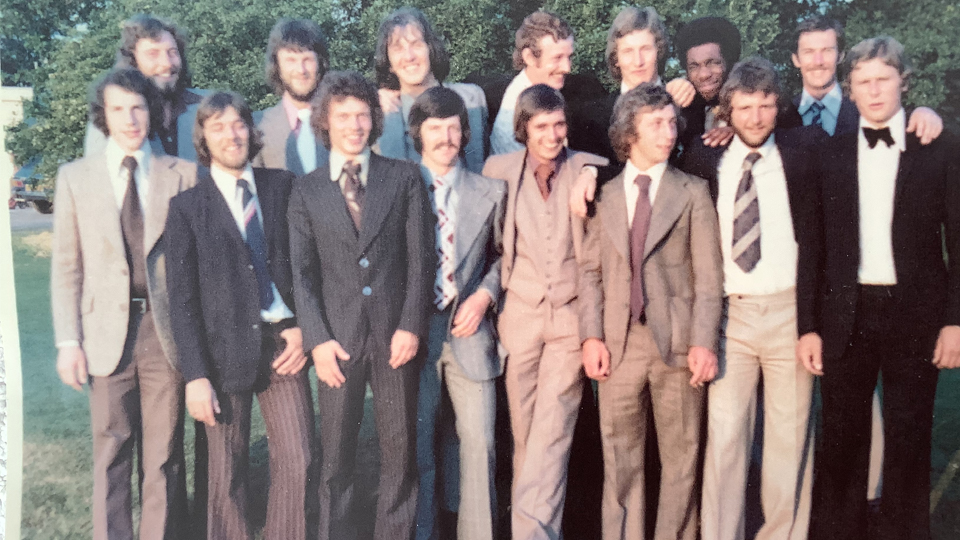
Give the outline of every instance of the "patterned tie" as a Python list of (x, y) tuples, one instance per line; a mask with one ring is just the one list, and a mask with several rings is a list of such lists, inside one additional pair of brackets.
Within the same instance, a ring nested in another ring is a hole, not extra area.
[(437, 216), (437, 226), (436, 247), (438, 258), (438, 269), (434, 286), (435, 297), (434, 303), (439, 310), (444, 310), (457, 295), (457, 289), (454, 276), (454, 223), (447, 212), (451, 188), (441, 176), (436, 176), (433, 181), (431, 189), (435, 212)]
[(311, 172), (316, 168), (316, 139), (310, 124), (311, 108), (301, 109), (297, 112), (298, 119), (297, 151), (303, 168), (304, 174)]
[(127, 190), (122, 204), (120, 217), (123, 236), (125, 244), (128, 264), (130, 271), (130, 290), (133, 298), (146, 298), (148, 293), (146, 279), (146, 260), (144, 252), (144, 223), (140, 199), (135, 179), (135, 174), (138, 164), (135, 158), (131, 156), (125, 156), (122, 162), (122, 167), (125, 171), (127, 180)]
[(249, 249), (252, 263), (257, 278), (261, 310), (268, 310), (273, 303), (274, 297), (272, 282), (267, 265), (267, 251), (265, 235), (257, 214), (256, 203), (247, 181), (241, 177), (237, 182), (237, 187), (241, 192), (242, 196), (243, 216), (246, 235), (246, 243)]
[(649, 196), (649, 190), (652, 180), (650, 176), (640, 173), (633, 182), (639, 187), (639, 193), (636, 203), (634, 216), (630, 231), (630, 249), (631, 271), (630, 298), (630, 314), (632, 320), (640, 321), (644, 311), (644, 293), (642, 272), (644, 251), (652, 213), (652, 207)]
[(823, 130), (822, 112), (826, 107), (819, 101), (815, 101), (810, 105), (810, 109), (813, 113), (811, 124), (819, 127)]
[(738, 266), (745, 272), (749, 273), (754, 269), (761, 257), (760, 234), (760, 211), (756, 188), (752, 173), (753, 166), (761, 156), (758, 152), (751, 152), (745, 159), (742, 167), (743, 173), (735, 196), (732, 248), (731, 255)]
[(556, 170), (556, 164), (553, 160), (539, 165), (534, 172), (534, 175), (541, 194), (544, 200), (547, 200), (552, 190), (552, 185)]
[(345, 177), (343, 192), (348, 209), (356, 229), (359, 232), (361, 224), (361, 217), (365, 193), (365, 189), (360, 179), (361, 165), (351, 160), (345, 163), (343, 167), (342, 173)]

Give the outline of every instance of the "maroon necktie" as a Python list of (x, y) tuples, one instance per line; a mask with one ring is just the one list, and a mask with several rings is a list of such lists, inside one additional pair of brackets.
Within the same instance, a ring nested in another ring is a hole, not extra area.
[(630, 231), (631, 282), (630, 287), (630, 312), (631, 320), (640, 321), (644, 311), (644, 299), (643, 276), (642, 272), (645, 244), (650, 224), (652, 209), (649, 197), (649, 190), (652, 179), (646, 175), (640, 173), (633, 182), (640, 188), (636, 203), (634, 216)]
[(537, 184), (541, 194), (544, 200), (547, 200), (552, 190), (552, 183), (556, 170), (556, 165), (554, 161), (549, 161), (549, 162), (538, 165), (534, 173)]

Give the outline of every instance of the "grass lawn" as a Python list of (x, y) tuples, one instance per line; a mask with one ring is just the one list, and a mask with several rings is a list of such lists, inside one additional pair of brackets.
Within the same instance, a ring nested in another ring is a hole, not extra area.
[[(91, 463), (91, 441), (87, 396), (61, 384), (54, 369), (56, 353), (53, 342), (49, 295), (49, 257), (44, 248), (49, 232), (28, 232), (14, 234), (13, 244), (23, 364), (24, 424), (24, 478), (22, 528), (24, 538), (60, 540), (91, 538), (90, 499), (92, 492)], [(960, 474), (952, 478), (944, 474), (952, 460), (955, 467), (960, 465), (960, 370), (942, 373), (937, 397), (933, 435), (933, 467), (931, 477), (938, 502), (932, 513), (933, 537), (937, 540), (960, 539)], [(361, 475), (357, 487), (359, 525), (364, 539), (372, 534), (378, 464), (371, 403), (368, 398), (361, 434), (358, 469)], [(256, 409), (252, 430), (251, 466), (254, 521), (260, 528), (264, 518), (267, 480), (267, 444), (263, 422)], [(193, 422), (188, 420), (186, 442), (189, 487), (193, 484)]]

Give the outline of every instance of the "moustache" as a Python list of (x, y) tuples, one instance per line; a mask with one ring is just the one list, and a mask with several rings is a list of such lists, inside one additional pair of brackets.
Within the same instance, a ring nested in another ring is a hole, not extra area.
[(459, 146), (451, 143), (439, 143), (435, 145), (434, 145), (432, 149), (434, 151), (443, 150), (441, 149), (450, 148), (455, 150), (459, 150)]

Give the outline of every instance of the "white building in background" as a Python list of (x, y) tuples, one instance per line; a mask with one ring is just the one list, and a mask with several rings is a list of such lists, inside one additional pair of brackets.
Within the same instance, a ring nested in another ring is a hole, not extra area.
[(3, 188), (0, 192), (0, 200), (5, 201), (9, 194), (10, 182), (17, 169), (11, 154), (6, 151), (5, 143), (7, 128), (20, 122), (23, 118), (24, 101), (29, 101), (33, 99), (33, 89), (29, 87), (15, 87), (3, 86), (0, 90), (0, 155), (0, 178)]

